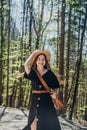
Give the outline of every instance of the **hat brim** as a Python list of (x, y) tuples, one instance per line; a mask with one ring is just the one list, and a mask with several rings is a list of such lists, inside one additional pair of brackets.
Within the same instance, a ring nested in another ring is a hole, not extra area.
[(43, 54), (47, 57), (48, 62), (49, 62), (51, 57), (51, 53), (49, 51), (45, 50), (36, 50), (29, 56), (29, 60), (28, 65), (31, 66), (32, 66), (35, 60), (38, 55)]

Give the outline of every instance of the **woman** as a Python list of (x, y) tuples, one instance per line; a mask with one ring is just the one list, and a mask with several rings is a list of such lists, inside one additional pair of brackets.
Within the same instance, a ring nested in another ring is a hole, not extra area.
[(24, 67), (25, 69), (24, 77), (30, 80), (31, 80), (32, 88), (31, 101), (30, 106), (31, 104), (30, 109), (28, 121), (28, 125), (22, 130), (61, 130), (61, 128), (58, 119), (56, 111), (54, 105), (52, 101), (52, 98), (56, 98), (56, 94), (53, 90), (53, 93), (50, 95), (46, 90), (40, 81), (35, 71), (36, 69), (39, 72), (47, 84), (52, 90), (55, 89), (59, 88), (59, 83), (57, 78), (53, 72), (51, 70), (49, 64), (50, 56), (51, 56), (49, 51), (41, 50), (35, 50), (30, 56), (25, 63)]

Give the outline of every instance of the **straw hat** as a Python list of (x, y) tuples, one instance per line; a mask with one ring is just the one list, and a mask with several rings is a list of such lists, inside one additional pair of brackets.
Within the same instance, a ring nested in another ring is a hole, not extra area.
[(48, 61), (50, 61), (51, 55), (51, 53), (49, 51), (45, 50), (36, 50), (28, 57), (27, 61), (28, 59), (28, 65), (31, 66), (33, 65), (34, 61), (38, 55), (42, 54), (46, 55)]

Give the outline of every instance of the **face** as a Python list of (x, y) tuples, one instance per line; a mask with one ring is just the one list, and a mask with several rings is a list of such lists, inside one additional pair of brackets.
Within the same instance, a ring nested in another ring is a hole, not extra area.
[(36, 62), (38, 68), (39, 67), (44, 67), (46, 62), (45, 57), (44, 55), (39, 55)]

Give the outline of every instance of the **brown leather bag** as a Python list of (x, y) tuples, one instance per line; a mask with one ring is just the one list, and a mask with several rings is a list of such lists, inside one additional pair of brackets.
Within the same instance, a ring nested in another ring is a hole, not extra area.
[(55, 108), (59, 110), (64, 108), (64, 104), (63, 103), (60, 99), (56, 97), (56, 99), (53, 99), (53, 100), (55, 107)]
[[(64, 104), (63, 103), (60, 99), (56, 97), (55, 99), (52, 99), (54, 104), (55, 108), (59, 110), (63, 108), (64, 108)], [(48, 85), (46, 83), (43, 78), (37, 70), (35, 70), (36, 73), (39, 79), (47, 91), (49, 91), (50, 94), (52, 94), (52, 92)]]

